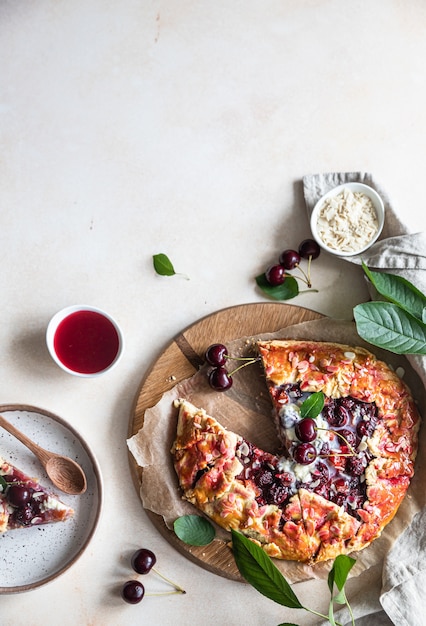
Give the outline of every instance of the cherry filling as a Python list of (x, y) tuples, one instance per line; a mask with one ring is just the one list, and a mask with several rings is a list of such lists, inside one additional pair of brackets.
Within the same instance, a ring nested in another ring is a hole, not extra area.
[(5, 475), (1, 476), (1, 481), (2, 491), (9, 508), (9, 527), (31, 525), (36, 520), (45, 519), (47, 513), (44, 509), (44, 504), (47, 498), (46, 494), (40, 492), (39, 487), (36, 483), (23, 478), (20, 474), (15, 472), (13, 475)]
[(297, 383), (276, 388), (275, 398), (282, 408), (280, 412), (281, 426), (286, 449), (283, 456), (279, 457), (263, 452), (243, 439), (236, 451), (244, 467), (238, 478), (244, 481), (251, 481), (256, 487), (256, 500), (259, 505), (272, 504), (283, 509), (290, 497), (300, 488), (309, 490), (335, 503), (353, 516), (359, 518), (357, 511), (363, 506), (367, 498), (366, 493), (365, 470), (372, 457), (365, 440), (373, 435), (378, 421), (376, 404), (364, 402), (350, 396), (338, 399), (326, 398), (323, 410), (317, 418), (301, 418), (298, 407), (310, 394), (301, 391)]
[(260, 507), (267, 504), (273, 504), (279, 507), (285, 505), (292, 493), (291, 486), (294, 481), (294, 477), (291, 473), (283, 471), (279, 469), (279, 458), (271, 454), (262, 451), (245, 440), (243, 440), (238, 447), (236, 453), (245, 467), (237, 478), (243, 481), (251, 481), (254, 485), (256, 489), (256, 500)]

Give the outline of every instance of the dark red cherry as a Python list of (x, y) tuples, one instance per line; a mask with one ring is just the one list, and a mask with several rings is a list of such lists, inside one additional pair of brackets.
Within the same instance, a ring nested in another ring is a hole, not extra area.
[(310, 257), (315, 260), (319, 255), (320, 253), (320, 247), (316, 241), (312, 239), (306, 239), (301, 242), (298, 249), (299, 255), (303, 258), (307, 259)]
[(376, 420), (374, 417), (368, 420), (362, 420), (358, 423), (356, 428), (357, 432), (357, 433), (361, 438), (365, 436), (370, 437), (373, 433), (375, 429), (376, 425)]
[(38, 511), (34, 509), (30, 504), (21, 507), (17, 507), (14, 511), (13, 516), (16, 522), (20, 524), (25, 526), (30, 525), (32, 520), (37, 516)]
[(341, 427), (348, 423), (349, 419), (350, 421), (351, 414), (348, 408), (344, 405), (339, 405), (335, 411), (335, 419), (337, 423), (335, 423), (335, 426)]
[(343, 429), (336, 431), (337, 437), (338, 435), (338, 440), (340, 447), (344, 446), (348, 447), (349, 446), (353, 448), (356, 444), (356, 437), (355, 433), (351, 430), (347, 429)]
[(224, 367), (218, 367), (213, 369), (210, 373), (208, 378), (210, 386), (217, 391), (225, 391), (231, 388), (233, 382), (232, 378)]
[(154, 553), (148, 549), (143, 548), (136, 551), (133, 555), (131, 559), (131, 563), (132, 567), (137, 573), (142, 574), (147, 574), (152, 568), (156, 562), (156, 557)]
[(343, 493), (339, 492), (337, 492), (331, 496), (331, 501), (338, 505), (340, 507), (341, 507), (346, 504), (347, 499), (347, 495)]
[(265, 273), (265, 277), (269, 284), (273, 286), (278, 286), (284, 283), (286, 277), (285, 272), (285, 268), (281, 265), (273, 265), (268, 268)]
[(293, 457), (297, 464), (308, 465), (314, 461), (317, 455), (315, 447), (310, 443), (299, 443), (295, 448), (293, 452)]
[(288, 487), (279, 483), (274, 481), (269, 487), (266, 494), (266, 502), (278, 506), (284, 503), (288, 497), (289, 493)]
[(376, 418), (377, 416), (377, 407), (374, 403), (360, 402), (358, 405), (360, 413), (361, 416), (365, 418)]
[(15, 507), (23, 507), (29, 503), (31, 499), (31, 491), (26, 487), (22, 485), (12, 485), (8, 487), (6, 496), (8, 503)]
[(144, 586), (139, 581), (133, 580), (128, 580), (123, 586), (121, 592), (122, 598), (128, 603), (132, 604), (136, 604), (140, 602), (143, 598), (145, 591)]
[(216, 343), (209, 346), (205, 354), (206, 361), (213, 366), (217, 367), (224, 366), (226, 362), (227, 350), (226, 346), (222, 344)]
[(300, 262), (301, 258), (297, 251), (291, 249), (287, 249), (281, 253), (279, 259), (279, 263), (287, 270), (291, 270), (298, 266)]
[(312, 471), (312, 475), (313, 481), (318, 482), (318, 486), (315, 490), (327, 487), (329, 484), (330, 477), (330, 473), (328, 467), (324, 462), (318, 461)]
[(302, 442), (311, 442), (315, 440), (317, 436), (317, 432), (316, 423), (314, 419), (310, 418), (305, 418), (296, 423), (295, 428), (295, 433), (298, 439)]
[(349, 475), (357, 477), (362, 475), (365, 469), (365, 465), (363, 460), (359, 457), (348, 457), (346, 461), (345, 467), (346, 471)]
[(339, 399), (339, 403), (340, 405), (345, 407), (349, 412), (352, 412), (359, 403), (353, 398), (349, 396), (347, 396)]
[(368, 427), (367, 429), (368, 424), (369, 423), (364, 420), (362, 420), (357, 424), (356, 429), (357, 433), (361, 438), (364, 436), (368, 436)]
[(339, 404), (334, 401), (330, 401), (323, 409), (323, 414), (325, 418), (332, 427), (335, 428), (343, 427), (349, 420), (350, 416), (349, 410), (343, 405)]

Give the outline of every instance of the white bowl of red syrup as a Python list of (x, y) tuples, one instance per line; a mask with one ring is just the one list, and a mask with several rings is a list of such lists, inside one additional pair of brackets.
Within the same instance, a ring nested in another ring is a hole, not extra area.
[(65, 308), (54, 315), (48, 325), (46, 333), (46, 340), (49, 353), (58, 366), (68, 373), (82, 377), (94, 377), (99, 376), (111, 370), (119, 361), (123, 353), (124, 343), (122, 332), (116, 321), (104, 311), (92, 306), (74, 305)]

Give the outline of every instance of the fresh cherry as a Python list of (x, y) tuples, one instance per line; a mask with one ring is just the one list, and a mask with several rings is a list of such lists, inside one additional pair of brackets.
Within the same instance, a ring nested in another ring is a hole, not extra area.
[(317, 453), (315, 447), (310, 443), (299, 443), (295, 448), (293, 452), (293, 457), (297, 464), (307, 465), (313, 462), (317, 458)]
[(320, 247), (316, 241), (312, 239), (306, 239), (301, 242), (298, 250), (299, 254), (302, 258), (309, 259), (315, 259), (319, 256), (320, 252)]
[(217, 391), (225, 391), (231, 388), (233, 381), (232, 377), (224, 367), (215, 367), (210, 373), (208, 377), (209, 383), (212, 388)]
[(227, 350), (226, 346), (220, 343), (216, 343), (209, 346), (205, 354), (206, 361), (211, 365), (217, 367), (224, 366), (226, 362)]
[[(137, 573), (145, 575), (152, 571), (153, 572), (173, 587), (173, 591), (166, 591), (153, 594), (147, 593), (145, 595), (167, 595), (177, 593), (186, 594), (185, 590), (155, 569), (154, 566), (156, 563), (156, 556), (150, 549), (142, 548), (134, 552), (131, 558), (131, 563), (132, 567)], [(139, 603), (143, 598), (145, 594), (145, 589), (142, 583), (136, 580), (128, 580), (123, 586), (121, 592), (122, 598), (127, 602), (131, 604)]]
[(306, 443), (311, 442), (315, 440), (317, 436), (317, 432), (316, 423), (314, 419), (310, 418), (305, 418), (296, 423), (295, 428), (295, 433), (298, 439), (302, 442)]
[(287, 249), (281, 253), (279, 259), (279, 263), (287, 270), (291, 270), (295, 268), (299, 265), (301, 258), (300, 254), (296, 251), (291, 249)]
[(268, 268), (265, 273), (265, 277), (268, 282), (271, 286), (278, 286), (284, 283), (286, 276), (285, 272), (285, 268), (281, 265), (277, 264), (278, 265), (273, 265)]
[(131, 564), (133, 568), (137, 573), (142, 574), (148, 574), (156, 563), (156, 557), (153, 552), (148, 549), (142, 548), (134, 553), (131, 559)]
[(142, 601), (144, 596), (145, 592), (144, 586), (139, 581), (135, 580), (128, 580), (123, 586), (121, 592), (122, 597), (125, 602), (132, 604), (136, 604)]

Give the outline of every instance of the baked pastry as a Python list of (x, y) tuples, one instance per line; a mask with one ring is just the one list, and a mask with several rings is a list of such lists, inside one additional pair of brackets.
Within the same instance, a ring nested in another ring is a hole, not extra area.
[[(360, 550), (370, 544), (394, 516), (406, 492), (413, 474), (420, 418), (408, 388), (390, 368), (366, 350), (332, 343), (293, 341), (259, 342), (258, 346), (270, 394), (280, 447), (277, 454), (261, 450), (237, 434), (224, 428), (212, 417), (183, 399), (178, 401), (179, 412), (177, 434), (172, 450), (176, 472), (185, 498), (225, 529), (237, 529), (257, 542), (272, 557), (311, 563), (335, 558), (339, 554)], [(301, 416), (301, 405), (314, 391), (323, 394), (324, 407), (314, 420)]]
[(314, 494), (322, 496), (340, 506), (361, 523), (355, 535), (347, 544), (347, 551), (362, 549), (377, 537), (394, 516), (407, 490), (414, 471), (414, 463), (417, 451), (420, 417), (409, 389), (392, 369), (366, 349), (328, 342), (300, 341), (281, 341), (259, 342), (258, 346), (273, 407), (278, 435), (290, 459), (294, 459), (301, 444), (294, 432), (300, 419), (298, 408), (305, 398), (313, 392), (323, 392), (325, 401), (324, 407), (317, 419), (317, 436), (313, 443), (316, 454), (312, 463), (304, 466), (306, 473), (298, 484), (306, 487)]
[(59, 500), (44, 487), (35, 480), (13, 465), (0, 457), (0, 533), (15, 529), (55, 522), (64, 521), (72, 517), (74, 513), (73, 509)]

